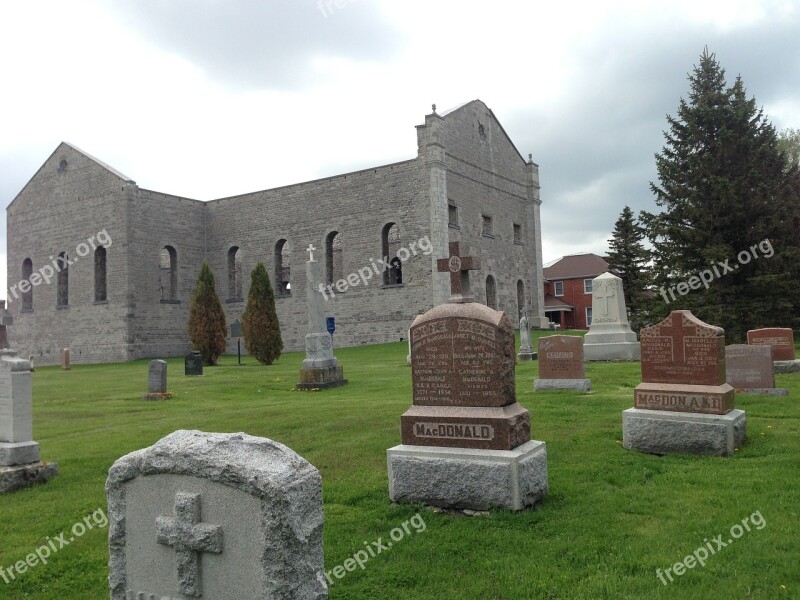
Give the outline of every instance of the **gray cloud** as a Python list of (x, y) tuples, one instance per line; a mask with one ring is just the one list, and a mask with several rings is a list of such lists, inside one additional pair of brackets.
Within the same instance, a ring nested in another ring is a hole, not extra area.
[(325, 74), (315, 70), (310, 63), (316, 57), (329, 57), (368, 61), (388, 61), (402, 45), (402, 36), (381, 14), (375, 5), (364, 0), (251, 0), (135, 0), (114, 0), (115, 11), (124, 24), (164, 50), (183, 57), (205, 71), (210, 78), (240, 89), (287, 89), (302, 88), (325, 78)]

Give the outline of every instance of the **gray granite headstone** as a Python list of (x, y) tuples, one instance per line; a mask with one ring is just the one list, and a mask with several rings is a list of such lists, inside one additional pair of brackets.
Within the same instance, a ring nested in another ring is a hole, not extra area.
[(185, 376), (198, 376), (203, 375), (203, 360), (200, 351), (192, 350), (185, 358)]
[(322, 549), (323, 512), (321, 476), (316, 468), (287, 447), (274, 441), (241, 433), (211, 433), (181, 430), (170, 434), (152, 446), (120, 458), (110, 469), (106, 487), (108, 501), (110, 568), (109, 583), (112, 600), (180, 598), (233, 599), (272, 599), (321, 600), (327, 598)]
[(784, 396), (789, 392), (786, 388), (776, 388), (773, 367), (773, 348), (769, 345), (734, 344), (725, 347), (726, 365), (726, 382), (736, 389), (738, 394), (753, 395)]
[(172, 395), (167, 392), (167, 362), (163, 360), (152, 360), (149, 365), (148, 376), (148, 392), (143, 399), (153, 400), (151, 399), (167, 399)]

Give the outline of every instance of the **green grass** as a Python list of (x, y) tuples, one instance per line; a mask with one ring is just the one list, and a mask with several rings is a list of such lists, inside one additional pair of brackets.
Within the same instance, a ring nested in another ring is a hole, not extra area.
[[(388, 499), (385, 449), (400, 443), (399, 417), (411, 404), (410, 368), (405, 365), (407, 345), (395, 344), (337, 350), (350, 385), (322, 392), (292, 392), (302, 355), (286, 354), (273, 367), (261, 367), (248, 357), (241, 368), (231, 356), (199, 378), (184, 378), (182, 359), (169, 359), (171, 401), (141, 401), (147, 382), (147, 362), (72, 367), (70, 372), (43, 366), (34, 373), (34, 435), (45, 459), (58, 462), (61, 474), (48, 484), (0, 497), (0, 566), (6, 568), (105, 504), (104, 484), (108, 468), (123, 454), (148, 446), (178, 428), (247, 433), (282, 441), (316, 466), (323, 476), (325, 511), (324, 549), (327, 570), (341, 564), (368, 542), (388, 537), (391, 530), (420, 512), (427, 526), (333, 583), (331, 599), (477, 599), (800, 598), (800, 535), (798, 531), (800, 500), (800, 374), (778, 376), (778, 386), (790, 388), (789, 398), (737, 397), (737, 407), (748, 411), (747, 442), (732, 458), (656, 457), (621, 449), (621, 411), (632, 406), (633, 389), (640, 380), (639, 363), (590, 363), (586, 369), (594, 390), (589, 394), (531, 392), (538, 363), (520, 363), (517, 368), (518, 399), (531, 413), (533, 438), (547, 442), (550, 493), (536, 510), (514, 513), (499, 511), (472, 518), (432, 512), (421, 506), (392, 506)], [(107, 530), (95, 528), (7, 585), (0, 578), (0, 599), (106, 599), (107, 593)], [(759, 510), (766, 522), (665, 587), (656, 577), (655, 568), (665, 570), (719, 534), (728, 539), (730, 527)]]

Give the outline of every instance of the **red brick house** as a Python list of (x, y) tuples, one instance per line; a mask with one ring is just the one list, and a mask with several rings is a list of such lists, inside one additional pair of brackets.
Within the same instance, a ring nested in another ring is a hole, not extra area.
[(544, 284), (545, 316), (552, 322), (557, 323), (564, 329), (588, 329), (591, 324), (592, 298), (592, 279), (608, 271), (608, 265), (602, 257), (589, 253), (565, 256), (547, 267), (543, 268)]

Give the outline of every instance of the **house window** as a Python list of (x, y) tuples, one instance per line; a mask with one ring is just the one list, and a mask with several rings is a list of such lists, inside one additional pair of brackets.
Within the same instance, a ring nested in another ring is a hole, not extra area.
[(174, 247), (170, 246), (164, 246), (160, 252), (160, 282), (160, 297), (162, 302), (177, 302), (177, 253)]
[(482, 229), (481, 231), (483, 236), (489, 237), (493, 237), (492, 217), (487, 215), (482, 215)]
[(587, 294), (591, 294), (593, 290), (592, 287), (592, 279), (584, 279), (584, 293)]
[(585, 312), (586, 310), (586, 324), (589, 328), (592, 324), (592, 307), (586, 307)]
[(513, 226), (513, 240), (515, 244), (522, 244), (522, 230), (521, 225), (514, 223)]
[(390, 263), (391, 266), (383, 271), (383, 281), (384, 285), (397, 285), (402, 284), (402, 264), (397, 255), (400, 247), (400, 236), (399, 229), (396, 223), (387, 223), (382, 230), (382, 255), (384, 260)]
[(456, 228), (460, 228), (458, 222), (458, 209), (456, 205), (451, 202), (448, 205), (448, 223), (450, 227)]
[(291, 257), (290, 250), (290, 246), (287, 240), (281, 239), (276, 244), (274, 251), (274, 260), (276, 288), (278, 296), (286, 296), (291, 295), (291, 290), (290, 277), (291, 273), (290, 264)]
[(563, 281), (558, 281), (554, 282), (554, 295), (558, 297), (564, 295)]
[(94, 257), (95, 267), (95, 282), (95, 302), (107, 302), (107, 289), (106, 285), (107, 277), (107, 269), (106, 265), (107, 251), (105, 247), (101, 246), (96, 249)]

